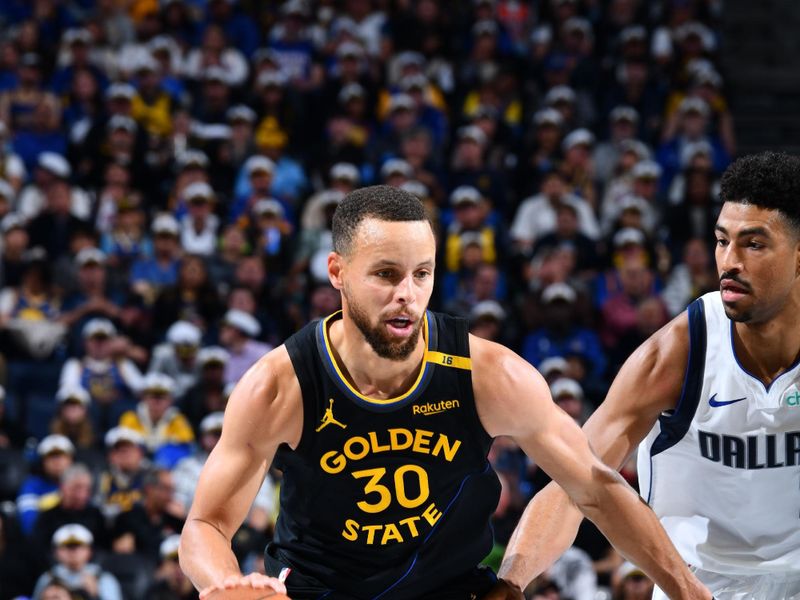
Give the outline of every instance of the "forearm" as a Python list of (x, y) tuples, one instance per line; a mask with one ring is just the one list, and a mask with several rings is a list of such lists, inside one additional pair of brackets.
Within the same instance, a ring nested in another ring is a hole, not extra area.
[(595, 501), (580, 506), (586, 516), (592, 520), (620, 553), (644, 570), (657, 585), (672, 599), (684, 599), (711, 598), (710, 594), (691, 573), (668, 537), (656, 516), (619, 474), (611, 470), (604, 470), (597, 477), (603, 481), (597, 486), (598, 494)]
[(223, 581), (228, 576), (241, 574), (240, 567), (231, 549), (230, 542), (221, 532), (209, 523), (196, 519), (189, 519), (182, 530), (179, 557), (181, 568), (198, 590)]
[(530, 501), (507, 546), (498, 576), (523, 590), (533, 579), (551, 566), (572, 544), (583, 516), (561, 487), (551, 482)]

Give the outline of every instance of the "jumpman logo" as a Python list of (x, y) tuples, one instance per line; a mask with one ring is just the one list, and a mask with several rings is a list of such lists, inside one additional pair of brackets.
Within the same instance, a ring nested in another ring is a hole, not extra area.
[(329, 402), (329, 408), (326, 409), (324, 414), (321, 420), (320, 426), (316, 428), (316, 432), (319, 432), (325, 427), (332, 424), (340, 427), (345, 430), (347, 426), (334, 418), (333, 411), (333, 406), (334, 400), (331, 398)]

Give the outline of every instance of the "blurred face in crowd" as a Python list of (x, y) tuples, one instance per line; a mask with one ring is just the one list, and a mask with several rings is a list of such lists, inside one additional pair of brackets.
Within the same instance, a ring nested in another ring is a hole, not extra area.
[(417, 346), (425, 312), (432, 292), (436, 250), (434, 237), (430, 224), (426, 221), (389, 222), (367, 217), (357, 227), (351, 247), (346, 255), (331, 253), (328, 260), (329, 277), (334, 288), (341, 290), (343, 310), (356, 326), (376, 354), (383, 358), (400, 361), (408, 358)]
[(416, 168), (422, 167), (430, 156), (432, 149), (430, 136), (425, 130), (416, 130), (404, 138), (401, 144), (401, 151), (403, 158)]
[(696, 140), (701, 138), (705, 135), (708, 125), (708, 118), (698, 111), (691, 110), (686, 112), (681, 119), (681, 131), (684, 136), (691, 140)]
[(207, 281), (207, 275), (203, 261), (199, 257), (187, 256), (182, 260), (180, 268), (179, 277), (180, 286), (185, 289), (195, 290), (202, 286)]
[(634, 194), (650, 201), (654, 200), (658, 190), (658, 180), (651, 177), (639, 177), (633, 180), (632, 190)]
[(210, 453), (219, 441), (221, 434), (221, 430), (213, 430), (206, 432), (202, 433), (200, 437), (200, 444), (204, 451)]
[(686, 174), (686, 200), (692, 204), (706, 204), (710, 202), (712, 198), (712, 175), (710, 171), (699, 169), (690, 169)]
[(556, 231), (559, 236), (563, 238), (573, 238), (578, 232), (578, 219), (576, 210), (573, 206), (566, 204), (561, 204), (557, 210), (556, 221)]
[(27, 230), (21, 227), (16, 227), (5, 233), (3, 248), (3, 251), (6, 256), (20, 256), (28, 246), (29, 238)]
[(221, 240), (222, 252), (228, 254), (241, 255), (246, 247), (247, 243), (244, 233), (241, 228), (235, 225), (232, 225), (225, 228)]
[(636, 136), (636, 124), (627, 119), (618, 119), (611, 124), (611, 136), (614, 141), (620, 141), (637, 137)]
[(558, 397), (554, 399), (555, 403), (575, 421), (579, 424), (582, 424), (583, 418), (583, 402), (581, 398), (574, 395), (575, 394), (563, 392)]
[(404, 108), (399, 108), (391, 111), (390, 118), (391, 126), (394, 131), (398, 133), (402, 133), (408, 131), (416, 124), (417, 116), (414, 111)]
[(83, 68), (77, 70), (74, 76), (72, 88), (73, 93), (79, 101), (87, 102), (91, 101), (96, 95), (98, 91), (97, 81), (90, 70)]
[(62, 482), (60, 487), (61, 499), (61, 506), (68, 510), (82, 510), (88, 505), (92, 494), (92, 479), (90, 475), (86, 473), (76, 473), (68, 481)]
[(637, 328), (640, 334), (644, 337), (648, 337), (653, 334), (667, 322), (667, 315), (664, 307), (659, 299), (654, 297), (646, 299), (640, 303), (637, 309)]
[(141, 468), (144, 455), (144, 451), (142, 447), (128, 441), (122, 441), (115, 444), (109, 451), (108, 456), (109, 464), (125, 473), (131, 474), (135, 473)]
[(236, 279), (237, 283), (249, 288), (255, 293), (259, 293), (262, 289), (266, 279), (266, 270), (263, 263), (259, 257), (251, 256), (242, 259), (236, 269)]
[(42, 466), (45, 474), (50, 480), (60, 478), (64, 471), (72, 465), (73, 461), (72, 455), (59, 451), (55, 452), (51, 452), (42, 458)]
[(188, 211), (191, 218), (197, 222), (204, 223), (212, 213), (212, 205), (210, 199), (197, 197), (189, 200), (188, 205)]
[(87, 407), (79, 401), (67, 400), (61, 404), (59, 413), (64, 422), (71, 425), (76, 425), (84, 422), (87, 417)]
[(39, 596), (40, 600), (72, 600), (72, 597), (67, 588), (60, 584), (51, 583), (50, 585), (46, 586)]
[(65, 215), (69, 214), (71, 207), (71, 193), (69, 185), (64, 180), (53, 180), (46, 190), (46, 194), (48, 203), (49, 210), (53, 213), (59, 215)]
[(586, 170), (590, 167), (591, 153), (591, 146), (584, 144), (577, 144), (573, 146), (566, 152), (565, 161), (570, 167)]
[(477, 169), (483, 167), (483, 147), (478, 143), (470, 139), (466, 138), (459, 141), (456, 150), (456, 163), (467, 169)]
[(171, 501), (175, 490), (172, 476), (169, 471), (161, 471), (158, 475), (158, 482), (154, 485), (147, 485), (144, 490), (145, 494), (145, 501), (151, 509), (158, 511), (163, 511)]
[(481, 263), (483, 259), (483, 249), (480, 243), (474, 242), (466, 243), (462, 248), (460, 262), (462, 268), (473, 272)]
[(319, 316), (326, 316), (333, 313), (341, 308), (341, 296), (338, 291), (331, 287), (327, 286), (319, 286), (312, 291), (310, 302), (312, 315)]
[(90, 336), (84, 340), (84, 344), (87, 357), (96, 360), (107, 360), (111, 355), (111, 338), (104, 334)]
[(620, 226), (639, 229), (642, 229), (642, 214), (638, 208), (627, 208), (620, 214)]
[(646, 600), (651, 598), (654, 586), (652, 582), (643, 574), (639, 573), (635, 573), (625, 578), (620, 585), (621, 589), (620, 599), (624, 600)]
[(244, 287), (237, 287), (230, 292), (227, 304), (228, 309), (234, 309), (241, 310), (250, 314), (254, 314), (257, 308), (257, 302), (251, 289)]
[(161, 390), (145, 390), (142, 395), (142, 399), (154, 424), (161, 419), (172, 404), (172, 396), (168, 392)]
[(254, 195), (267, 196), (272, 182), (272, 174), (267, 171), (257, 170), (250, 175), (250, 182)]
[(536, 140), (539, 148), (546, 153), (551, 153), (559, 146), (561, 139), (561, 131), (559, 127), (553, 124), (545, 123), (536, 128)]
[(106, 273), (105, 266), (94, 262), (90, 262), (79, 268), (77, 276), (79, 287), (85, 291), (103, 291), (106, 281)]
[(624, 264), (619, 269), (619, 276), (623, 292), (630, 296), (637, 298), (644, 296), (649, 292), (652, 282), (652, 275), (647, 267), (643, 264), (641, 259), (637, 257), (625, 258)]
[(470, 333), (480, 338), (492, 341), (496, 341), (499, 339), (501, 331), (501, 323), (496, 318), (489, 316), (481, 317), (474, 321), (470, 326)]
[(541, 189), (541, 193), (552, 202), (559, 201), (566, 192), (565, 183), (560, 174), (552, 172), (546, 176), (542, 183)]
[(544, 321), (549, 330), (558, 333), (568, 331), (571, 327), (574, 320), (575, 312), (573, 304), (563, 299), (557, 298), (544, 305), (543, 309), (544, 313)]
[(486, 211), (480, 203), (462, 201), (454, 206), (454, 216), (458, 223), (465, 229), (472, 230), (477, 229), (482, 225)]
[(155, 257), (163, 259), (175, 257), (179, 248), (178, 241), (176, 237), (170, 234), (162, 233), (153, 236), (153, 245)]
[(74, 572), (80, 571), (89, 561), (92, 551), (91, 546), (84, 544), (65, 544), (56, 547), (55, 552), (57, 562), (65, 566), (70, 570)]
[(482, 263), (476, 270), (473, 280), (473, 292), (477, 301), (491, 299), (495, 299), (497, 287), (499, 280), (499, 273), (496, 266), (488, 263)]

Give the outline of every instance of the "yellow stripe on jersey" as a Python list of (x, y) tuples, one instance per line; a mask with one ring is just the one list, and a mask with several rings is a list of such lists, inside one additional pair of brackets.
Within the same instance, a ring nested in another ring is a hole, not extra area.
[(471, 370), (471, 359), (467, 357), (451, 355), (436, 351), (428, 351), (426, 357), (427, 361), (439, 365), (467, 370)]
[(425, 313), (422, 331), (425, 344), (425, 354), (416, 379), (410, 389), (400, 396), (393, 398), (381, 399), (373, 398), (363, 395), (355, 388), (349, 382), (342, 372), (333, 354), (328, 333), (328, 326), (331, 319), (342, 311), (339, 311), (327, 317), (322, 324), (322, 332), (326, 350), (331, 363), (337, 375), (343, 384), (355, 395), (362, 400), (369, 403), (380, 405), (387, 405), (399, 402), (405, 399), (414, 392), (422, 381), (428, 359), (429, 322)]

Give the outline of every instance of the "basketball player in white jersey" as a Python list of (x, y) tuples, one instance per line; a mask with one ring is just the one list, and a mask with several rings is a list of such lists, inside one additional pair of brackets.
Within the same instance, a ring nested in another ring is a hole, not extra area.
[[(608, 464), (619, 469), (637, 446), (641, 495), (653, 508), (684, 559), (719, 600), (780, 600), (800, 598), (800, 158), (767, 152), (737, 160), (722, 177), (721, 196), (724, 203), (716, 225), (716, 259), (721, 291), (706, 294), (637, 349), (622, 367), (605, 400), (584, 427), (595, 452)], [(499, 575), (503, 580), (489, 598), (509, 598), (549, 565), (571, 544), (581, 520), (579, 512), (554, 482), (534, 497), (510, 543)], [(657, 589), (653, 598), (667, 597)]]

